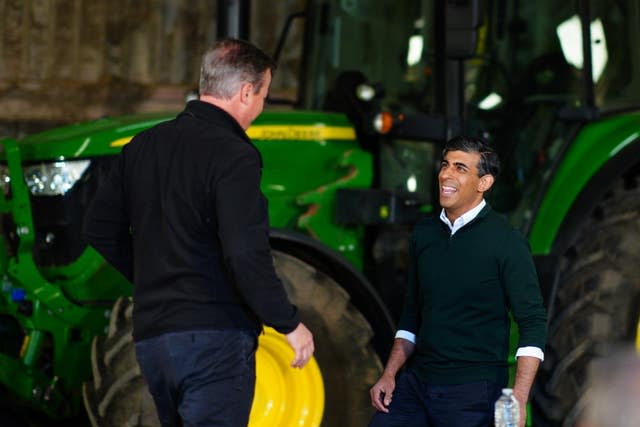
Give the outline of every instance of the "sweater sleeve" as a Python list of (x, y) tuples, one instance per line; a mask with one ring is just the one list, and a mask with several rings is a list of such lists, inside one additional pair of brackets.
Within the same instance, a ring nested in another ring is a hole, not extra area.
[(116, 159), (106, 178), (101, 184), (90, 205), (85, 218), (83, 229), (85, 241), (93, 247), (114, 267), (126, 278), (132, 283), (134, 278), (132, 239), (130, 229), (130, 223), (126, 209), (123, 182), (123, 174), (124, 153), (121, 153)]
[(417, 270), (417, 254), (415, 246), (415, 233), (411, 240), (409, 248), (409, 259), (407, 285), (405, 293), (404, 303), (402, 313), (398, 325), (398, 330), (403, 330), (418, 336), (420, 321), (419, 286)]
[(231, 162), (215, 184), (215, 206), (218, 222), (218, 234), (222, 247), (226, 266), (235, 285), (249, 306), (262, 322), (282, 333), (288, 333), (295, 329), (299, 323), (297, 308), (290, 303), (280, 280), (277, 276), (273, 264), (268, 237), (269, 230), (267, 202), (260, 189), (260, 180), (261, 168), (259, 155), (251, 149), (242, 153)]
[(512, 230), (508, 238), (509, 242), (505, 246), (504, 259), (502, 269), (502, 279), (505, 286), (505, 292), (513, 316), (519, 330), (519, 348), (533, 346), (544, 350), (546, 335), (546, 311), (543, 305), (536, 270), (532, 259), (528, 242), (518, 231)]

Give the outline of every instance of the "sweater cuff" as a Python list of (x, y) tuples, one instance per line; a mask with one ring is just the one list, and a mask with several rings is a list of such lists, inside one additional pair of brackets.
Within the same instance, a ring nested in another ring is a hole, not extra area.
[(278, 332), (284, 335), (286, 335), (295, 330), (301, 322), (299, 316), (297, 307), (295, 305), (291, 305), (292, 309), (292, 314), (290, 318), (283, 318), (278, 320), (280, 321), (276, 324), (269, 324), (265, 322), (266, 325), (274, 328)]

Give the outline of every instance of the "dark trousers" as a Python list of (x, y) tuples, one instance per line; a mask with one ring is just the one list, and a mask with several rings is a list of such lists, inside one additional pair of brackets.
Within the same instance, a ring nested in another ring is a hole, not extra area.
[(226, 329), (224, 330), (201, 330), (169, 333), (137, 342), (135, 346), (137, 358), (158, 412), (160, 421), (163, 427), (171, 427), (182, 426), (186, 427), (207, 426), (243, 427), (247, 425), (255, 388), (255, 353), (257, 346), (256, 331)]
[(500, 396), (502, 386), (490, 381), (485, 381), (456, 385), (428, 385), (419, 380), (413, 372), (406, 370), (398, 375), (396, 386), (389, 409), (389, 413), (376, 412), (368, 427), (489, 427), (494, 425), (493, 416), (495, 402)]

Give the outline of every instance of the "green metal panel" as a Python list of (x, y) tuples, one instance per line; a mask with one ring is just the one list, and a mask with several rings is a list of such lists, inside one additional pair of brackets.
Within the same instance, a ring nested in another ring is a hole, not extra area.
[(600, 120), (589, 124), (582, 129), (568, 151), (560, 167), (554, 175), (537, 215), (529, 236), (533, 254), (549, 254), (559, 229), (571, 206), (583, 188), (605, 163), (630, 144), (637, 143), (640, 132), (640, 112), (634, 112)]
[(362, 253), (361, 239), (362, 235), (362, 228), (345, 228), (336, 225), (333, 220), (335, 193), (338, 188), (355, 187), (368, 187), (372, 181), (371, 156), (358, 148), (354, 141), (271, 141), (257, 144), (263, 155), (264, 163), (263, 190), (269, 201), (269, 211), (271, 226), (279, 228), (291, 228), (301, 230), (342, 253), (357, 267), (361, 267)]
[(18, 142), (24, 162), (49, 161), (57, 159), (68, 159), (100, 156), (119, 153), (121, 146), (112, 146), (112, 143), (132, 136), (140, 131), (163, 121), (173, 118), (176, 114), (159, 114), (158, 113), (114, 118), (105, 118), (94, 121), (71, 125), (28, 136)]

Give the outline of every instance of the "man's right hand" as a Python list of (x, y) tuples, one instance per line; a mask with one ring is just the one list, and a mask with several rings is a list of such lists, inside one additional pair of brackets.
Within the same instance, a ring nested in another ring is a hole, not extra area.
[(389, 412), (388, 406), (391, 402), (396, 383), (394, 377), (389, 375), (383, 375), (373, 386), (370, 390), (371, 404), (379, 411), (387, 413)]
[(304, 367), (313, 354), (314, 350), (313, 334), (307, 329), (303, 323), (300, 323), (291, 333), (286, 334), (286, 338), (289, 344), (294, 351), (295, 357), (291, 363), (291, 367), (300, 368)]

